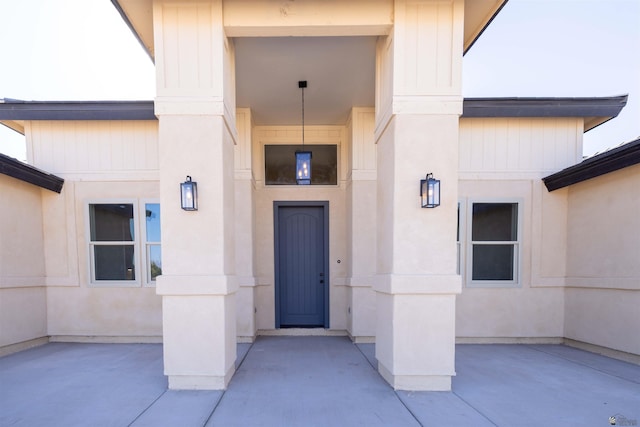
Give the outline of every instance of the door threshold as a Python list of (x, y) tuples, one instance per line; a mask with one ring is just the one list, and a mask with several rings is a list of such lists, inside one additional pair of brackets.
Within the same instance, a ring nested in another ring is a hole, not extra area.
[(281, 329), (258, 330), (257, 333), (258, 336), (348, 336), (347, 330), (333, 330), (321, 328), (283, 328)]

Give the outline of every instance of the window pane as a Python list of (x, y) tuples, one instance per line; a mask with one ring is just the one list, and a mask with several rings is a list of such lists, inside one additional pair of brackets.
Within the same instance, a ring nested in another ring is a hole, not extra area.
[(161, 249), (161, 245), (149, 245), (149, 265), (150, 271), (149, 276), (151, 281), (155, 281), (156, 277), (162, 274)]
[(514, 280), (514, 245), (507, 244), (501, 245), (473, 245), (473, 253), (472, 280)]
[(472, 241), (517, 241), (517, 203), (473, 203), (472, 236)]
[[(302, 150), (302, 145), (265, 145), (265, 181), (266, 185), (296, 185), (296, 165), (295, 152)], [(309, 145), (305, 144), (304, 151), (312, 151), (312, 157), (311, 161), (312, 169), (311, 185), (337, 185), (337, 145)]]
[(90, 211), (91, 241), (133, 241), (134, 237), (133, 204), (90, 204)]
[(145, 204), (146, 228), (146, 242), (161, 242), (160, 219), (160, 204)]
[(95, 245), (94, 247), (95, 265), (95, 280), (135, 280), (134, 255), (134, 245)]

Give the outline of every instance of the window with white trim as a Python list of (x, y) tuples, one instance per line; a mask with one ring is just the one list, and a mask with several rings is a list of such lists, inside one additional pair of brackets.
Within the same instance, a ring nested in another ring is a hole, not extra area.
[[(158, 203), (141, 203), (141, 212), (138, 212), (138, 203), (134, 200), (108, 200), (110, 201), (88, 203), (89, 268), (91, 284), (102, 286), (127, 286), (154, 285), (156, 276), (161, 275), (160, 216), (160, 208)], [(142, 245), (142, 255), (140, 250)]]
[(468, 286), (517, 286), (519, 282), (520, 237), (519, 202), (472, 202), (469, 207), (470, 215), (469, 221), (467, 269), (466, 274)]
[(161, 249), (160, 211), (160, 207), (159, 203), (145, 203), (145, 239), (146, 271), (146, 277), (147, 283), (155, 282), (157, 276), (162, 274)]

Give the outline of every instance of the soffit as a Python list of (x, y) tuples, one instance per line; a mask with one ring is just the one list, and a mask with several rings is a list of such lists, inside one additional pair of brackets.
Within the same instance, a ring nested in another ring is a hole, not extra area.
[[(301, 119), (299, 80), (307, 80), (309, 85), (305, 92), (305, 124), (317, 124), (338, 125), (346, 122), (351, 107), (363, 106), (370, 107), (374, 105), (375, 87), (375, 39), (378, 34), (386, 34), (392, 23), (393, 0), (367, 0), (372, 7), (367, 9), (368, 17), (357, 16), (356, 26), (348, 26), (339, 15), (335, 17), (341, 37), (324, 37), (303, 26), (284, 29), (286, 33), (279, 33), (272, 28), (261, 29), (248, 18), (249, 27), (238, 26), (228, 30), (234, 37), (236, 57), (236, 103), (238, 107), (251, 108), (255, 125), (276, 125), (299, 124)], [(154, 59), (153, 28), (153, 0), (111, 0), (149, 55)], [(507, 0), (470, 0), (465, 2), (464, 48), (468, 49)], [(324, 7), (339, 9), (347, 7), (345, 0), (324, 0)], [(236, 8), (246, 7), (246, 1), (228, 3)], [(256, 4), (254, 8), (274, 0), (249, 0)], [(230, 20), (240, 20), (228, 10)], [(352, 6), (366, 0), (351, 0)], [(257, 34), (271, 37), (248, 37)]]
[[(151, 58), (155, 58), (154, 48), (153, 25), (153, 0), (111, 0), (114, 5), (139, 41)], [(498, 13), (508, 0), (466, 0), (464, 8), (465, 15), (464, 32), (464, 51), (466, 52), (473, 44)]]

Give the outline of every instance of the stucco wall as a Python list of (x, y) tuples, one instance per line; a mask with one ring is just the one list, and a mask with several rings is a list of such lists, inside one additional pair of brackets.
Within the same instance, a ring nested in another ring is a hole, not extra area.
[[(162, 334), (162, 315), (161, 298), (155, 294), (155, 288), (139, 280), (132, 286), (91, 284), (88, 255), (88, 203), (128, 202), (143, 206), (145, 202), (159, 202), (157, 122), (149, 121), (114, 122), (50, 121), (26, 122), (29, 161), (35, 166), (66, 179), (61, 195), (46, 191), (42, 193), (42, 213), (38, 217), (41, 250), (44, 254), (42, 271), (46, 285), (46, 306), (44, 322), (47, 326), (47, 334), (55, 340), (85, 340), (109, 341), (115, 338), (136, 341), (160, 341)], [(141, 265), (144, 248), (141, 240), (135, 265)], [(138, 233), (142, 230), (140, 222), (141, 216), (136, 210)]]
[(345, 192), (346, 166), (340, 159), (346, 159), (344, 127), (334, 126), (310, 126), (305, 129), (305, 142), (309, 144), (336, 144), (338, 148), (339, 169), (338, 174), (339, 186), (307, 186), (303, 188), (296, 186), (264, 186), (264, 166), (263, 153), (265, 144), (284, 144), (299, 143), (301, 136), (300, 127), (254, 127), (253, 171), (256, 178), (255, 203), (255, 269), (257, 281), (255, 300), (257, 310), (256, 321), (257, 329), (271, 329), (275, 328), (274, 247), (274, 231), (273, 202), (297, 200), (304, 201), (329, 201), (329, 289), (330, 329), (346, 330), (347, 326), (347, 295), (346, 280), (348, 268), (346, 230)]
[(569, 191), (568, 253), (565, 328), (564, 334), (567, 338), (640, 355), (640, 190), (640, 165), (636, 165), (570, 186)]
[[(461, 273), (463, 281), (463, 290), (457, 301), (456, 334), (460, 340), (510, 341), (521, 338), (561, 341), (564, 333), (564, 287), (566, 271), (567, 190), (548, 193), (540, 178), (579, 162), (582, 156), (582, 118), (462, 118), (460, 122), (460, 147), (459, 154), (460, 176), (459, 198), (461, 213)], [(475, 202), (520, 202), (520, 245), (519, 276), (517, 286), (493, 287), (474, 287), (470, 285), (468, 273), (471, 250), (469, 243), (471, 204)]]
[(45, 269), (43, 242), (41, 191), (46, 191), (25, 182), (0, 174), (0, 353), (4, 347), (47, 336), (46, 314)]
[[(544, 215), (547, 210), (553, 209), (555, 201), (542, 198), (542, 183), (536, 180), (516, 180), (488, 181), (460, 181), (461, 220), (461, 273), (463, 281), (463, 290), (457, 301), (456, 334), (459, 339), (512, 339), (516, 338), (561, 339), (563, 335), (564, 309), (564, 291), (561, 277), (556, 277), (563, 274), (564, 250), (557, 252), (555, 259), (542, 257), (543, 248), (541, 238), (543, 230), (564, 228), (563, 216)], [(471, 287), (469, 275), (471, 248), (469, 243), (471, 204), (475, 202), (498, 202), (503, 201), (520, 203), (520, 249), (518, 283), (512, 286), (496, 287)], [(546, 234), (551, 238), (545, 245), (563, 247), (562, 237), (554, 239), (548, 231)]]
[[(66, 182), (67, 189), (72, 195), (66, 203), (68, 210), (62, 207), (54, 208), (58, 204), (65, 204), (65, 200), (47, 200), (46, 210), (57, 213), (57, 220), (51, 218), (46, 222), (45, 235), (47, 258), (56, 260), (47, 264), (56, 265), (57, 275), (52, 272), (47, 294), (49, 336), (70, 339), (90, 336), (107, 338), (112, 337), (155, 337), (158, 341), (162, 334), (161, 319), (162, 313), (160, 297), (155, 294), (155, 287), (145, 285), (142, 272), (138, 269), (138, 281), (131, 286), (91, 284), (89, 262), (87, 203), (92, 202), (106, 203), (124, 201), (142, 204), (146, 201), (157, 201), (159, 194), (157, 182)], [(135, 265), (141, 265), (139, 253)], [(67, 235), (73, 236), (72, 242), (68, 242)], [(140, 245), (137, 252), (141, 252), (145, 249)], [(64, 233), (59, 232), (61, 227), (66, 228)]]

